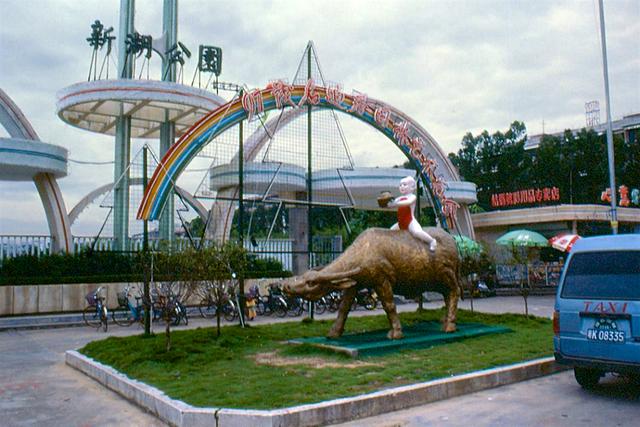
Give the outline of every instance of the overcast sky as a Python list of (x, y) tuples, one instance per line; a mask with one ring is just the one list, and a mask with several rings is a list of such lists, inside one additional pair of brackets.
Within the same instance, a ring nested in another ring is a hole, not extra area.
[[(584, 102), (599, 99), (604, 122), (604, 96), (597, 0), (463, 1), (245, 1), (183, 0), (179, 3), (179, 39), (196, 53), (199, 43), (223, 47), (223, 81), (245, 83), (250, 87), (263, 87), (271, 78), (292, 78), (307, 42), (313, 39), (326, 79), (342, 83), (347, 92), (355, 89), (387, 102), (416, 120), (435, 138), (446, 153), (458, 150), (464, 133), (505, 130), (514, 119), (524, 121), (530, 135), (566, 129), (585, 126)], [(85, 39), (95, 18), (118, 30), (119, 0), (0, 0), (0, 86), (26, 114), (42, 140), (66, 147), (74, 160), (107, 162), (113, 160), (113, 138), (82, 131), (63, 123), (55, 114), (56, 91), (87, 79), (91, 50)], [(605, 0), (605, 11), (612, 115), (614, 119), (640, 111), (640, 0)], [(49, 234), (44, 213), (33, 183), (0, 182), (0, 234)], [(71, 162), (68, 176), (59, 181), (69, 211), (90, 190), (113, 179), (113, 165), (85, 167)], [(346, 135), (357, 166), (388, 166), (403, 161), (390, 144), (372, 147), (351, 130)], [(137, 0), (135, 24), (139, 33), (160, 37), (162, 22), (162, 0)], [(99, 221), (83, 220), (73, 234), (93, 234)], [(195, 60), (185, 66), (185, 80), (191, 81)], [(0, 129), (0, 137), (8, 136), (4, 129)]]

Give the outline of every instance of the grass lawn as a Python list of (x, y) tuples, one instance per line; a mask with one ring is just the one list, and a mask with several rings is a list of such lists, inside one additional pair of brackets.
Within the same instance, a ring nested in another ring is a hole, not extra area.
[[(476, 322), (505, 326), (515, 332), (477, 337), (425, 349), (401, 351), (397, 353), (355, 359), (306, 346), (290, 346), (281, 342), (293, 338), (325, 335), (332, 321), (294, 322), (241, 328), (236, 326), (223, 327), (221, 337), (216, 340), (214, 327), (172, 332), (172, 350), (165, 353), (163, 333), (146, 339), (141, 336), (113, 337), (87, 344), (80, 352), (116, 369), (129, 376), (159, 388), (169, 396), (195, 406), (253, 409), (273, 409), (355, 395), (396, 386), (420, 382), (553, 355), (551, 320), (511, 314), (496, 315), (472, 313), (460, 309), (458, 313), (458, 322)], [(347, 321), (345, 334), (388, 328), (386, 315), (352, 317)], [(404, 326), (417, 322), (441, 319), (444, 310), (426, 310), (421, 312), (401, 313), (400, 317)]]

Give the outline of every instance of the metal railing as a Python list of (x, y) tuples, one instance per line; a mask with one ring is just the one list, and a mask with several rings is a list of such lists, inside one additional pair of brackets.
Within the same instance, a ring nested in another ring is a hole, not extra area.
[(0, 237), (0, 261), (7, 258), (11, 258), (23, 255), (32, 255), (37, 256), (49, 254), (51, 253), (51, 236), (35, 235), (4, 235)]

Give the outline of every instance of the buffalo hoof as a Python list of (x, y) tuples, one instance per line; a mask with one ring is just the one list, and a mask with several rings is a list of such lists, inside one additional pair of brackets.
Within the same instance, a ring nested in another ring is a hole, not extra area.
[(404, 336), (401, 330), (390, 330), (387, 335), (388, 339), (392, 339), (393, 340), (398, 339), (402, 339)]
[(449, 333), (456, 332), (457, 328), (455, 323), (445, 323), (443, 326), (443, 331), (447, 333)]

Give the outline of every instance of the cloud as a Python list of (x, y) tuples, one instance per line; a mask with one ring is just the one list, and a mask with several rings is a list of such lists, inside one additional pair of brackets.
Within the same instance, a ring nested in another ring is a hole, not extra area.
[[(576, 0), (542, 0), (533, 2), (456, 0), (452, 1), (340, 1), (306, 2), (287, 0), (269, 2), (250, 0), (240, 2), (192, 0), (179, 2), (179, 38), (195, 53), (200, 43), (223, 47), (223, 81), (246, 84), (250, 87), (261, 87), (274, 78), (293, 78), (306, 43), (313, 39), (326, 80), (342, 83), (347, 92), (354, 88), (396, 106), (427, 129), (447, 152), (457, 151), (464, 133), (505, 130), (513, 120), (523, 120), (532, 135), (544, 130), (555, 131), (584, 125), (584, 102), (598, 99), (604, 112), (601, 54), (596, 3)], [(85, 39), (90, 33), (90, 24), (97, 19), (118, 30), (119, 1), (76, 0), (3, 0), (0, 18), (0, 84), (29, 118), (42, 140), (67, 147), (71, 159), (105, 162), (113, 158), (113, 138), (86, 132), (63, 123), (55, 114), (56, 91), (87, 79), (91, 50)], [(605, 2), (612, 109), (613, 118), (640, 111), (640, 3), (636, 0)], [(0, 183), (0, 233), (46, 233), (46, 225), (33, 184)], [(388, 166), (403, 162), (403, 157), (387, 140), (356, 121), (342, 119), (346, 136), (358, 166)], [(90, 190), (113, 179), (112, 165), (90, 167), (71, 163), (69, 176), (59, 181), (69, 209)], [(162, 4), (156, 0), (137, 0), (136, 30), (158, 37), (162, 30)], [(184, 68), (184, 82), (190, 84), (196, 62), (192, 59)], [(194, 172), (184, 178), (185, 186), (196, 187), (202, 177)], [(83, 218), (87, 231), (100, 221)], [(159, 58), (152, 58), (152, 68), (159, 68)], [(91, 210), (90, 216), (100, 216), (100, 210)], [(135, 141), (134, 150), (140, 149), (142, 141)], [(206, 167), (206, 161), (199, 160), (198, 168)]]

